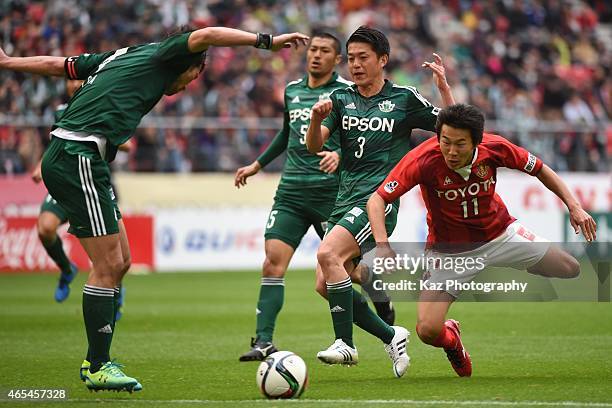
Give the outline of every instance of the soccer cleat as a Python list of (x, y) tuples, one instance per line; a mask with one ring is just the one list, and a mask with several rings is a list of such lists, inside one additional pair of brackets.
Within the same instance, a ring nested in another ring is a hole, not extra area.
[(460, 331), (459, 322), (450, 318), (444, 324), (447, 328), (455, 333), (457, 340), (456, 348), (450, 349), (445, 349), (447, 357), (456, 373), (461, 377), (470, 377), (472, 373), (472, 365), (470, 356), (463, 346), (460, 336)]
[(398, 378), (402, 377), (407, 370), (410, 364), (410, 358), (407, 353), (407, 346), (409, 342), (408, 338), (410, 334), (408, 330), (399, 326), (392, 326), (395, 332), (394, 336), (389, 344), (385, 345), (385, 349), (389, 355), (393, 363), (393, 369), (394, 375)]
[(333, 364), (354, 365), (358, 363), (358, 354), (357, 349), (349, 346), (341, 339), (336, 339), (334, 343), (327, 349), (317, 353), (317, 358), (321, 361), (327, 364)]
[(91, 364), (90, 363), (88, 360), (83, 360), (82, 364), (80, 368), (80, 380), (83, 382), (85, 382), (86, 376)]
[(69, 295), (70, 291), (69, 285), (74, 279), (78, 273), (78, 269), (76, 265), (71, 262), (70, 265), (70, 271), (67, 275), (63, 272), (61, 273), (57, 288), (56, 288), (54, 296), (56, 302), (60, 303), (67, 299)]
[(250, 350), (239, 357), (239, 361), (243, 362), (248, 361), (262, 361), (269, 355), (273, 353), (278, 351), (274, 345), (270, 342), (265, 342), (256, 340), (253, 338), (251, 338), (251, 350)]
[(123, 312), (124, 301), (125, 293), (125, 288), (121, 285), (118, 303), (118, 308), (116, 312), (115, 321), (119, 321), (121, 319)]
[(85, 383), (88, 389), (92, 391), (108, 390), (111, 391), (126, 391), (130, 393), (142, 390), (142, 385), (134, 378), (128, 377), (121, 371), (122, 365), (113, 361), (109, 361), (102, 366), (97, 372), (92, 373), (88, 370), (85, 376)]
[(386, 323), (390, 326), (393, 326), (395, 321), (395, 312), (393, 304), (390, 300), (385, 302), (374, 302), (374, 306), (376, 310), (377, 315)]

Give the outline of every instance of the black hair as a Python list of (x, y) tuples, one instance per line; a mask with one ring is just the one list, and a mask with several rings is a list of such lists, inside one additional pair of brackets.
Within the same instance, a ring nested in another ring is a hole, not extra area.
[(446, 124), (448, 126), (459, 129), (464, 129), (469, 130), (473, 144), (476, 146), (482, 141), (484, 129), (484, 116), (481, 110), (475, 106), (466, 104), (455, 104), (442, 109), (438, 114), (436, 125), (436, 132), (439, 141), (440, 139), (442, 126)]
[(333, 43), (333, 48), (337, 55), (341, 55), (341, 44), (338, 38), (332, 34), (328, 32), (324, 31), (316, 31), (311, 34), (311, 39), (318, 38), (330, 39)]
[(347, 53), (349, 44), (355, 42), (360, 42), (369, 44), (379, 58), (386, 54), (389, 58), (390, 52), (390, 47), (388, 39), (381, 31), (365, 26), (360, 26), (349, 38), (346, 43)]

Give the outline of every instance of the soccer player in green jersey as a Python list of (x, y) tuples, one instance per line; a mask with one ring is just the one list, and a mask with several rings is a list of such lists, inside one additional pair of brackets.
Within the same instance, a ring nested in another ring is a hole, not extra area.
[[(240, 357), (240, 361), (260, 361), (277, 350), (272, 341), (276, 318), (282, 307), (284, 299), (284, 277), (293, 254), (311, 225), (319, 236), (323, 239), (327, 221), (335, 203), (338, 187), (338, 177), (335, 173), (339, 163), (339, 144), (336, 135), (332, 136), (317, 155), (307, 152), (304, 138), (310, 119), (310, 109), (316, 102), (329, 98), (329, 94), (335, 90), (353, 85), (333, 71), (341, 61), (341, 42), (329, 33), (313, 33), (307, 52), (307, 75), (300, 79), (289, 83), (285, 90), (285, 109), (283, 127), (268, 147), (253, 163), (237, 170), (234, 184), (239, 188), (246, 184), (248, 177), (253, 176), (286, 150), (287, 157), (271, 211), (265, 229), (265, 259), (262, 270), (262, 278), (256, 312), (256, 336), (251, 343), (251, 349)], [(377, 312), (386, 320), (394, 318), (394, 311), (389, 300), (376, 304)], [(317, 274), (317, 288), (326, 288), (321, 274)]]
[[(78, 272), (77, 266), (69, 260), (64, 250), (61, 238), (57, 235), (57, 229), (62, 225), (69, 221), (65, 211), (59, 203), (48, 193), (42, 202), (37, 222), (37, 228), (39, 239), (48, 254), (54, 261), (60, 269), (61, 273), (54, 295), (56, 302), (63, 302), (69, 296), (70, 290), (69, 285), (76, 276)], [(83, 80), (66, 80), (66, 93), (70, 100), (78, 88), (83, 85)], [(31, 175), (32, 179), (35, 183), (40, 183), (42, 180), (41, 166), (42, 158), (38, 163)], [(116, 320), (120, 319), (124, 296), (124, 286), (119, 289), (118, 309), (116, 312)], [(69, 104), (65, 103), (57, 106), (54, 115), (55, 122), (59, 121)], [(128, 143), (119, 146), (119, 150), (125, 151), (129, 151), (129, 140)]]
[[(60, 269), (60, 277), (54, 295), (55, 301), (60, 302), (66, 300), (70, 292), (70, 284), (76, 276), (78, 272), (76, 265), (70, 261), (64, 250), (62, 241), (57, 232), (58, 227), (67, 222), (68, 219), (64, 210), (50, 194), (47, 194), (43, 200), (37, 222), (38, 237), (47, 253)], [(66, 94), (70, 98), (82, 84), (82, 81), (76, 80), (66, 80)], [(32, 180), (36, 183), (42, 182), (41, 165), (40, 160), (31, 175)], [(55, 113), (55, 121), (59, 120), (68, 104), (62, 104), (57, 106)]]
[[(311, 153), (317, 153), (332, 133), (339, 131), (342, 159), (340, 170), (340, 185), (335, 207), (328, 222), (327, 233), (317, 253), (317, 258), (327, 284), (328, 298), (336, 340), (329, 348), (318, 353), (317, 357), (327, 364), (356, 364), (359, 359), (353, 342), (352, 322), (380, 339), (393, 362), (393, 373), (400, 378), (410, 365), (406, 351), (409, 333), (404, 327), (388, 325), (370, 310), (363, 296), (352, 288), (350, 275), (357, 259), (374, 246), (366, 210), (368, 199), (388, 173), (410, 148), (410, 137), (413, 127), (434, 131), (439, 108), (433, 106), (415, 88), (398, 86), (385, 79), (383, 70), (389, 59), (390, 49), (387, 38), (380, 31), (362, 26), (351, 35), (347, 42), (348, 68), (355, 85), (332, 93), (329, 100), (319, 102), (312, 107), (310, 124), (306, 136), (306, 144)], [(436, 62), (422, 64), (431, 69), (445, 106), (454, 103), (440, 58), (434, 54)], [(387, 232), (392, 233), (395, 226), (399, 202), (395, 202), (386, 208)]]
[(110, 349), (114, 331), (118, 294), (115, 289), (120, 284), (130, 257), (128, 241), (124, 226), (113, 200), (108, 162), (113, 160), (119, 146), (128, 140), (144, 115), (149, 112), (163, 96), (177, 94), (198, 77), (204, 66), (205, 52), (209, 46), (253, 46), (274, 51), (307, 42), (308, 37), (299, 33), (275, 35), (260, 33), (256, 34), (223, 27), (208, 27), (197, 30), (186, 29), (160, 42), (127, 47), (100, 54), (85, 54), (68, 58), (47, 56), (23, 57), (8, 57), (0, 48), (0, 68), (41, 75), (66, 76), (70, 79), (84, 79), (85, 83), (72, 98), (65, 112), (52, 130), (52, 140), (43, 157), (42, 176), (49, 192), (65, 210), (71, 226), (69, 231), (77, 236), (92, 262), (93, 267), (83, 291), (83, 313), (89, 346), (88, 357), (82, 366), (87, 387), (93, 390), (126, 390), (130, 392), (142, 389), (140, 382), (123, 374), (120, 365), (110, 359)]

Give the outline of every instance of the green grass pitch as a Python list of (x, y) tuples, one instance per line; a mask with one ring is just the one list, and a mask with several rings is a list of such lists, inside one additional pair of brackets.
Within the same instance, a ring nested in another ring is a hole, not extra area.
[[(39, 407), (107, 406), (165, 407), (184, 406), (346, 406), (553, 406), (558, 405), (612, 407), (612, 307), (609, 303), (458, 303), (452, 308), (450, 316), (462, 322), (463, 341), (473, 358), (473, 378), (456, 378), (442, 350), (423, 345), (413, 332), (409, 348), (413, 364), (403, 379), (393, 378), (390, 361), (379, 341), (356, 328), (355, 337), (361, 361), (356, 367), (324, 366), (315, 359), (316, 352), (332, 343), (333, 335), (327, 304), (314, 292), (314, 272), (290, 270), (286, 278), (285, 306), (279, 317), (274, 342), (281, 350), (291, 350), (304, 358), (309, 370), (309, 387), (299, 402), (265, 402), (255, 384), (256, 363), (238, 363), (238, 355), (247, 350), (253, 333), (260, 274), (255, 272), (193, 273), (129, 275), (124, 282), (127, 289), (125, 313), (117, 327), (111, 355), (126, 365), (126, 373), (139, 379), (145, 389), (139, 393), (90, 393), (78, 379), (78, 370), (87, 348), (81, 313), (81, 289), (86, 276), (82, 273), (73, 284), (71, 296), (63, 305), (53, 301), (56, 274), (3, 275), (0, 279), (0, 406)], [(17, 402), (6, 400), (7, 390), (65, 388), (71, 399), (59, 402)], [(398, 322), (414, 332), (416, 303), (396, 304)]]

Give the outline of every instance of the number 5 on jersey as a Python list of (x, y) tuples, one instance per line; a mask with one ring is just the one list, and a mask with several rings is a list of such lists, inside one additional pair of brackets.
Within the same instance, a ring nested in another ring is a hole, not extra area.
[(274, 224), (276, 219), (275, 217), (278, 212), (278, 210), (272, 210), (270, 213), (268, 222), (266, 226), (266, 229), (268, 229), (272, 228)]

